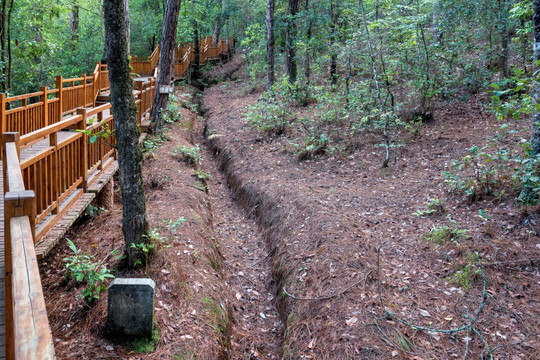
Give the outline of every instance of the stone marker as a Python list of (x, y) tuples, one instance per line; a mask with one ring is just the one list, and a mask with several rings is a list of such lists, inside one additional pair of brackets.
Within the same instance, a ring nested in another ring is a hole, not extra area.
[(146, 337), (151, 339), (153, 326), (155, 281), (148, 279), (141, 279), (134, 278), (130, 279), (115, 279), (108, 288), (108, 316), (106, 326), (106, 333), (108, 337), (123, 338)]

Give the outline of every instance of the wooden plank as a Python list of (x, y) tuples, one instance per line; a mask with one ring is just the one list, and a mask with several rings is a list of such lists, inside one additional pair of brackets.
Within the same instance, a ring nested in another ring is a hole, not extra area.
[(13, 305), (14, 323), (15, 359), (26, 360), (46, 360), (55, 358), (52, 336), (48, 320), (36, 255), (34, 247), (31, 225), (28, 216), (12, 218), (10, 224), (12, 244), (12, 258), (13, 270), (12, 274), (13, 296)]

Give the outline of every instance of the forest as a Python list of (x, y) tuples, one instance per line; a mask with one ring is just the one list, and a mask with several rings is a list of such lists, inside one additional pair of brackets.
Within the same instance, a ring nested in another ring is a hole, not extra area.
[[(23, 189), (36, 191), (37, 212), (28, 213), (37, 250), (55, 228), (46, 219), (73, 215), (60, 204), (78, 196), (89, 200), (63, 230), (37, 262), (38, 281), (47, 316), (44, 343), (57, 359), (422, 359), (540, 359), (540, 86), (537, 81), (540, 56), (540, 0), (34, 0), (2, 0), (0, 22), (0, 90), (6, 209), (12, 180), (8, 143), (16, 143)], [(109, 330), (111, 283), (122, 278), (151, 279), (155, 284), (150, 336), (118, 336)], [(9, 125), (32, 114), (41, 105), (45, 127), (16, 135)], [(6, 261), (6, 309), (17, 296), (10, 269), (15, 260)], [(9, 331), (17, 322), (17, 308), (7, 311), (6, 339), (18, 338)], [(65, 160), (74, 146), (80, 146), (81, 160)], [(6, 260), (16, 255), (15, 245), (6, 245)], [(81, 105), (69, 95), (83, 88)], [(13, 242), (13, 231), (6, 225), (6, 244)], [(21, 212), (6, 210), (5, 223)], [(87, 195), (102, 182), (95, 196)], [(97, 171), (110, 177), (98, 180)]]

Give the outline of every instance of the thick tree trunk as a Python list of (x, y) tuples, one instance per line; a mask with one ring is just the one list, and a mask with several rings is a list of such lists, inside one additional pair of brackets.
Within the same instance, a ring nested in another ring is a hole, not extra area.
[(199, 86), (200, 72), (200, 50), (199, 31), (198, 24), (197, 20), (193, 20), (193, 25), (194, 33), (193, 31), (194, 57), (194, 61), (192, 65), (191, 84), (195, 86)]
[[(532, 91), (533, 105), (532, 125), (531, 144), (531, 157), (536, 158), (540, 153), (540, 111), (536, 109), (540, 104), (540, 87), (536, 82)], [(540, 0), (533, 0), (533, 51), (533, 63), (536, 69), (537, 68), (537, 64), (540, 59)], [(528, 203), (538, 199), (538, 193), (534, 193), (533, 189), (535, 185), (527, 181), (522, 184), (521, 194), (520, 192), (519, 199), (521, 202)], [(535, 170), (537, 174), (540, 173), (540, 170), (537, 165)]]
[(219, 41), (221, 32), (222, 22), (222, 4), (223, 6), (222, 0), (217, 0), (218, 8), (218, 13), (215, 22), (213, 37), (213, 42), (212, 47), (216, 47)]
[(275, 60), (274, 43), (275, 43), (274, 36), (274, 20), (275, 4), (275, 0), (267, 0), (266, 17), (266, 34), (267, 56), (267, 88), (269, 89), (273, 86), (275, 76), (274, 75)]
[(7, 35), (8, 60), (7, 71), (6, 73), (5, 71), (5, 78), (7, 78), (7, 91), (11, 91), (12, 85), (12, 64), (13, 56), (12, 58), (11, 36), (11, 25), (12, 13), (14, 2), (14, 0), (11, 0), (8, 14)]
[(114, 121), (117, 144), (119, 171), (119, 181), (121, 189), (123, 212), (123, 219), (122, 226), (125, 243), (125, 252), (129, 266), (134, 267), (139, 259), (143, 264), (145, 259), (137, 245), (146, 243), (148, 231), (144, 187), (142, 172), (143, 157), (139, 142), (140, 130), (137, 125), (136, 116), (137, 110), (133, 93), (133, 82), (130, 71), (125, 28), (123, 0), (103, 0), (104, 15), (106, 60), (108, 64), (112, 110)]
[[(533, 0), (533, 8), (534, 12), (533, 19), (534, 54), (533, 56), (535, 67), (537, 67), (537, 62), (540, 61), (540, 0)], [(534, 156), (540, 154), (540, 111), (533, 107), (532, 131), (531, 144)], [(540, 87), (537, 83), (533, 90), (533, 100), (537, 107), (540, 106)]]
[(297, 80), (296, 48), (296, 36), (297, 34), (296, 19), (299, 9), (299, 0), (289, 0), (288, 3), (289, 18), (288, 21), (286, 35), (286, 71), (289, 78), (289, 83), (295, 83)]
[(337, 73), (337, 55), (336, 51), (337, 43), (337, 29), (338, 13), (336, 1), (332, 0), (331, 3), (331, 19), (330, 30), (331, 32), (330, 37), (332, 50), (331, 55), (330, 73), (330, 77), (332, 85), (337, 85), (338, 78)]
[(162, 37), (160, 47), (159, 69), (158, 80), (158, 86), (151, 111), (151, 129), (152, 133), (158, 133), (162, 131), (163, 125), (163, 121), (160, 115), (161, 109), (166, 109), (168, 102), (169, 94), (162, 94), (160, 90), (162, 86), (171, 85), (174, 78), (174, 50), (176, 42), (176, 33), (178, 22), (178, 16), (181, 4), (181, 0), (168, 0), (163, 26)]
[(72, 41), (77, 41), (78, 39), (79, 27), (79, 5), (75, 2), (73, 2), (71, 6), (71, 18), (70, 22), (71, 38)]
[(0, 65), (2, 69), (3, 76), (0, 82), (1, 89), (0, 87), (1, 92), (6, 92), (7, 87), (6, 84), (6, 79), (5, 74), (7, 70), (6, 63), (6, 34), (7, 30), (6, 17), (6, 12), (7, 0), (2, 0), (0, 16)]
[(510, 38), (508, 26), (509, 18), (509, 0), (499, 0), (500, 12), (500, 21), (501, 39), (501, 43), (500, 66), (503, 77), (508, 78), (509, 76), (509, 67), (508, 63), (509, 59), (509, 38)]
[(312, 30), (313, 24), (309, 6), (309, 0), (305, 0), (305, 15), (307, 18), (307, 32), (306, 36), (307, 44), (304, 65), (304, 73), (306, 78), (307, 84), (310, 84), (311, 70), (311, 48)]
[(124, 13), (126, 28), (127, 49), (128, 54), (131, 54), (130, 41), (130, 21), (129, 4), (129, 0), (124, 0)]

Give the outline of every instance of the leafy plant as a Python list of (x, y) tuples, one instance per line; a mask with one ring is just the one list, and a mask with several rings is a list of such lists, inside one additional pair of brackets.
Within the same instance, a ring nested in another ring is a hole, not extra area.
[(259, 131), (269, 136), (274, 135), (279, 135), (283, 134), (288, 123), (286, 117), (286, 112), (283, 104), (278, 101), (273, 91), (268, 91), (263, 93), (256, 104), (247, 107), (248, 112), (244, 115), (246, 120), (249, 125), (255, 128)]
[(181, 160), (193, 165), (199, 165), (202, 160), (201, 149), (199, 148), (199, 144), (193, 146), (179, 145), (174, 149), (173, 154), (176, 155), (180, 155)]
[(168, 219), (164, 219), (163, 222), (167, 227), (169, 230), (171, 234), (175, 234), (177, 230), (181, 225), (187, 221), (188, 220), (183, 217), (180, 217), (175, 221)]
[(89, 204), (85, 210), (85, 214), (91, 218), (94, 218), (99, 215), (103, 212), (108, 212), (105, 208), (101, 207), (97, 207), (91, 204)]
[(507, 185), (512, 185), (512, 176), (510, 167), (510, 163), (514, 161), (511, 150), (507, 150), (501, 149), (492, 154), (485, 151), (486, 147), (482, 148), (475, 146), (469, 149), (470, 154), (465, 156), (460, 160), (452, 160), (451, 165), (457, 171), (453, 172), (442, 172), (446, 183), (450, 184), (451, 190), (463, 193), (472, 201), (478, 200), (486, 196), (495, 195), (501, 198), (505, 194), (504, 190)]
[(413, 215), (420, 217), (427, 215), (440, 214), (445, 214), (446, 212), (444, 205), (439, 198), (430, 198), (423, 206), (423, 207), (416, 212), (413, 213)]
[(468, 230), (459, 228), (456, 221), (452, 219), (447, 214), (447, 223), (440, 226), (434, 226), (426, 236), (428, 242), (437, 244), (444, 245), (450, 242), (458, 246), (460, 245), (460, 241), (468, 239), (469, 235), (467, 234)]
[(458, 285), (464, 289), (470, 289), (472, 284), (477, 282), (481, 279), (481, 275), (482, 271), (479, 265), (480, 263), (480, 256), (476, 253), (470, 253), (468, 263), (462, 268), (447, 278), (447, 280)]
[(104, 262), (94, 262), (94, 257), (90, 255), (84, 254), (75, 245), (70, 239), (67, 239), (68, 245), (74, 254), (62, 260), (66, 263), (65, 268), (66, 277), (70, 279), (74, 279), (78, 282), (82, 283), (86, 283), (86, 287), (82, 292), (82, 296), (89, 304), (93, 304), (98, 299), (100, 294), (106, 290), (106, 280), (114, 277)]

